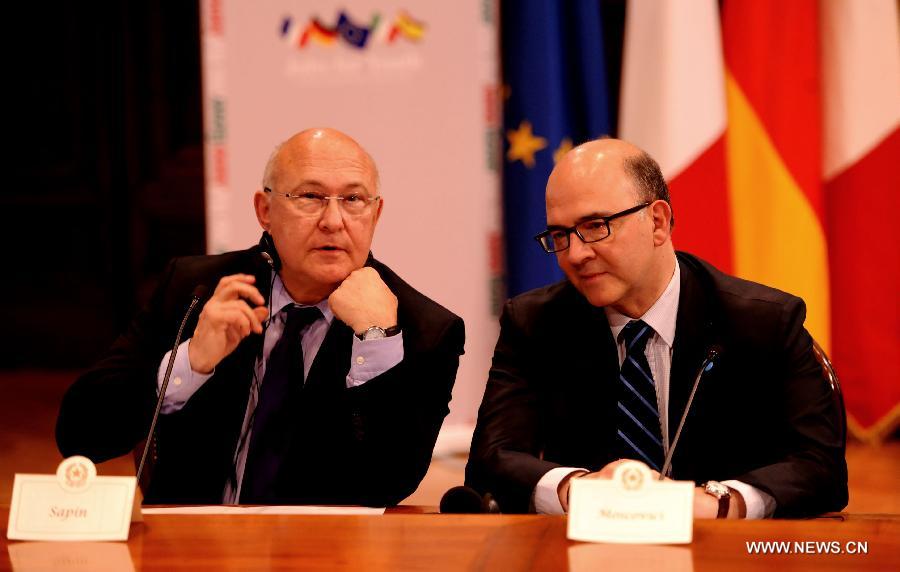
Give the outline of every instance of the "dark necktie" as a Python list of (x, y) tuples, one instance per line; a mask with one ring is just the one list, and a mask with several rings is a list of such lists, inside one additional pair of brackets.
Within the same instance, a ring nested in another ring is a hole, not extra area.
[(617, 437), (618, 453), (620, 458), (633, 459), (644, 462), (657, 471), (661, 468), (664, 456), (663, 451), (656, 387), (644, 350), (654, 330), (642, 321), (635, 320), (628, 323), (620, 334), (624, 339), (626, 354), (620, 370), (618, 387), (617, 418)]
[(301, 307), (290, 304), (281, 310), (286, 313), (283, 333), (270, 352), (253, 417), (249, 448), (241, 485), (240, 502), (245, 504), (264, 503), (272, 496), (272, 488), (286, 448), (289, 431), (287, 423), (291, 416), (287, 409), (288, 399), (292, 391), (302, 388), (304, 381), (304, 362), (301, 341), (301, 333), (304, 328), (323, 316), (317, 307)]

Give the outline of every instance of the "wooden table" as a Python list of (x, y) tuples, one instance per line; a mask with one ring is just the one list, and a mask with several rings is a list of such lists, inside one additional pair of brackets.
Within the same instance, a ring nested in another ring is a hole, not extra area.
[[(428, 509), (401, 507), (381, 516), (147, 515), (143, 523), (133, 523), (128, 543), (37, 543), (9, 542), (6, 538), (7, 508), (0, 508), (1, 538), (0, 570), (8, 570), (15, 560), (17, 570), (62, 570), (69, 572), (128, 569), (131, 563), (136, 570), (274, 570), (303, 569), (328, 570), (483, 570), (509, 572), (520, 570), (654, 570), (743, 570), (768, 568), (773, 572), (796, 570), (900, 570), (900, 515), (843, 515), (807, 521), (696, 521), (693, 544), (682, 546), (630, 546), (571, 542), (566, 539), (566, 517), (530, 515), (430, 515)], [(748, 554), (747, 541), (788, 541), (795, 551), (794, 542), (835, 543), (843, 550), (858, 548), (849, 542), (865, 543), (866, 554)]]

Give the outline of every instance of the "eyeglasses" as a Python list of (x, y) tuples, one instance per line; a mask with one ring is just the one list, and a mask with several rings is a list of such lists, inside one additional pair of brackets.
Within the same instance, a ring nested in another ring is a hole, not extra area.
[(329, 201), (335, 200), (343, 212), (349, 215), (361, 215), (367, 210), (370, 204), (380, 200), (380, 196), (368, 197), (359, 193), (352, 193), (332, 196), (314, 192), (304, 192), (299, 194), (275, 192), (265, 186), (264, 191), (273, 195), (286, 197), (295, 209), (301, 213), (309, 215), (320, 215), (326, 208)]
[(637, 212), (651, 204), (649, 201), (605, 217), (598, 217), (581, 222), (574, 226), (566, 228), (555, 228), (549, 229), (539, 234), (534, 237), (548, 254), (565, 250), (570, 247), (570, 234), (574, 232), (582, 242), (587, 243), (597, 242), (606, 238), (611, 234), (609, 222), (615, 219)]

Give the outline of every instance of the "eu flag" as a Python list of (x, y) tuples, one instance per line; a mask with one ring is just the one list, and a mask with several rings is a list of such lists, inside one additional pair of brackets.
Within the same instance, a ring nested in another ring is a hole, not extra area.
[(514, 2), (501, 2), (502, 63), (505, 88), (504, 117), (504, 216), (507, 262), (507, 287), (509, 297), (564, 278), (554, 255), (544, 253), (533, 236), (546, 228), (544, 193), (547, 179), (558, 157), (573, 146), (608, 133), (610, 128), (599, 0), (523, 0)]

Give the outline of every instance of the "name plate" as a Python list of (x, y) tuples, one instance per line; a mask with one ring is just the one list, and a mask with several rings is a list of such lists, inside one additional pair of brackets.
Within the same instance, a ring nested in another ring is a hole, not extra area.
[(617, 543), (675, 544), (688, 543), (692, 541), (694, 483), (689, 481), (660, 481), (654, 478), (647, 466), (638, 462), (625, 462), (615, 468), (613, 479), (574, 479), (570, 481), (568, 527), (567, 537), (572, 540)]
[(98, 477), (93, 463), (85, 457), (75, 456), (66, 459), (60, 463), (56, 475), (16, 474), (11, 501), (7, 537), (12, 540), (76, 541), (127, 540), (132, 514), (137, 478), (121, 476)]

